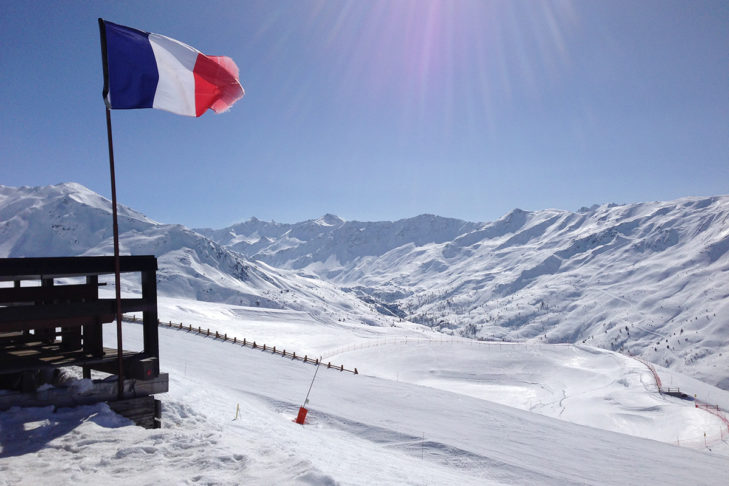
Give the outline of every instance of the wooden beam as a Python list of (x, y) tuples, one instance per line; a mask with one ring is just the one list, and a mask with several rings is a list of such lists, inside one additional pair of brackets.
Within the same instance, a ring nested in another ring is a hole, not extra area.
[(143, 299), (149, 304), (148, 309), (143, 312), (143, 332), (144, 350), (147, 355), (159, 358), (158, 316), (157, 307), (157, 296), (156, 271), (151, 270), (142, 272), (142, 282)]
[[(75, 325), (81, 325), (92, 322), (97, 319), (102, 322), (112, 322), (115, 317), (115, 310), (116, 304), (114, 299), (100, 299), (89, 302), (76, 302), (31, 306), (0, 307), (0, 332), (35, 329)], [(156, 310), (156, 302), (150, 303), (142, 299), (122, 299), (122, 313)]]
[(108, 402), (109, 407), (115, 412), (131, 420), (137, 425), (149, 429), (153, 429), (160, 428), (161, 422), (161, 402), (152, 396), (141, 397), (123, 400), (117, 400)]
[(24, 287), (0, 288), (0, 303), (9, 304), (32, 303), (38, 301), (71, 300), (92, 300), (98, 298), (98, 287), (93, 287), (86, 284), (74, 284), (72, 285), (58, 285), (50, 287)]
[[(10, 374), (35, 369), (64, 366), (85, 366), (114, 374), (118, 351), (114, 348), (103, 348), (100, 355), (94, 355), (86, 352), (81, 348), (73, 350), (63, 349), (60, 342), (48, 343), (37, 341), (35, 342), (17, 343), (0, 347), (0, 374)], [(135, 359), (139, 361), (142, 357), (139, 353), (131, 351), (123, 351), (123, 360)]]
[[(30, 407), (41, 407), (51, 405), (59, 407), (68, 407), (114, 400), (117, 394), (117, 386), (116, 381), (101, 381), (95, 380), (90, 390), (79, 393), (71, 387), (55, 387), (33, 393), (9, 392), (0, 394), (0, 410), (5, 410), (13, 406)], [(129, 379), (124, 381), (123, 391), (125, 399), (152, 395), (167, 392), (169, 387), (169, 378), (167, 373), (160, 373), (158, 377), (147, 381)]]
[[(114, 274), (115, 270), (114, 263), (114, 257), (101, 256), (95, 257), (59, 257), (25, 258), (0, 258), (0, 281), (38, 280), (42, 278), (56, 278), (91, 275)], [(120, 269), (122, 273), (157, 270), (156, 256), (150, 255), (120, 256)]]

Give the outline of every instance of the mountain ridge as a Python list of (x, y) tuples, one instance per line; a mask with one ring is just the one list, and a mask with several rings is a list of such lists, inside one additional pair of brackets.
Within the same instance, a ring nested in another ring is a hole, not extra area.
[[(165, 296), (249, 306), (304, 310), (323, 323), (331, 323), (354, 311), (363, 322), (372, 325), (383, 325), (382, 319), (364, 303), (325, 282), (313, 287), (310, 280), (291, 271), (276, 269), (263, 262), (255, 262), (179, 224), (162, 224), (120, 204), (118, 208), (120, 254), (152, 254), (158, 257), (158, 291)], [(79, 184), (63, 183), (52, 186), (15, 188), (0, 185), (0, 257), (80, 256), (113, 255), (113, 245), (110, 201)], [(128, 280), (122, 275), (122, 291), (134, 291), (138, 286), (137, 282)]]
[[(349, 227), (378, 240), (378, 245), (364, 245), (343, 224), (306, 239), (303, 231), (294, 239), (289, 232), (253, 247), (238, 246), (237, 250), (255, 260), (312, 273), (349, 291), (387, 313), (446, 331), (483, 339), (534, 340), (549, 342), (579, 342), (636, 354), (665, 366), (692, 370), (696, 375), (729, 389), (729, 378), (721, 369), (729, 369), (727, 332), (719, 328), (729, 319), (729, 279), (722, 278), (729, 269), (729, 196), (685, 197), (673, 201), (597, 205), (574, 212), (554, 209), (537, 211), (515, 209), (496, 221), (483, 223), (450, 220), (449, 230), (438, 234), (438, 226), (419, 226), (410, 219), (389, 224), (351, 222)], [(414, 227), (428, 234), (428, 238), (413, 238)], [(399, 234), (391, 230), (396, 223), (411, 230)], [(238, 228), (226, 229), (244, 239)]]

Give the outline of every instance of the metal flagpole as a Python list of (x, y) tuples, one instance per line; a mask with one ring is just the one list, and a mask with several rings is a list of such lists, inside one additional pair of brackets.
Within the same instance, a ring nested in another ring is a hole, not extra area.
[(119, 238), (116, 191), (113, 149), (110, 109), (106, 106), (106, 117), (108, 140), (111, 181), (112, 208), (113, 218), (114, 260), (115, 270), (116, 306), (117, 338), (118, 368), (118, 400), (123, 399), (123, 386), (124, 380), (123, 367), (122, 326), (121, 292), (120, 273)]
[(102, 57), (104, 77), (104, 86), (103, 95), (106, 106), (106, 116), (111, 182), (113, 225), (114, 253), (116, 301), (117, 344), (118, 366), (118, 392), (117, 396), (119, 400), (123, 399), (123, 386), (124, 382), (123, 363), (122, 328), (121, 290), (120, 275), (119, 238), (115, 174), (110, 107), (107, 100), (108, 88), (108, 71), (105, 28), (103, 19), (99, 18), (99, 24), (101, 41)]

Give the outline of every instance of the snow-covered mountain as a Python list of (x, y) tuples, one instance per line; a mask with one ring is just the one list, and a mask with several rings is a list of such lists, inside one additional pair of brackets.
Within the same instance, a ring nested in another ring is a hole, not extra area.
[(703, 198), (687, 198), (666, 202), (596, 206), (575, 212), (552, 210), (529, 212), (516, 209), (494, 223), (473, 223), (427, 215), (394, 222), (346, 222), (333, 216), (291, 225), (262, 222), (256, 219), (220, 230), (198, 230), (253, 259), (281, 267), (311, 272), (358, 295), (381, 311), (470, 337), (555, 342), (581, 342), (640, 355), (654, 362), (684, 371), (729, 389), (729, 196)]
[[(333, 285), (286, 270), (279, 270), (261, 262), (251, 262), (239, 253), (230, 250), (189, 229), (179, 225), (158, 223), (133, 210), (119, 205), (120, 254), (152, 254), (158, 257), (158, 292), (164, 296), (233, 304), (305, 311), (324, 323), (336, 321), (354, 313), (363, 323), (382, 325), (385, 319), (356, 297), (343, 292)], [(76, 256), (81, 255), (113, 255), (113, 242), (110, 201), (76, 183), (65, 183), (46, 187), (15, 187), (0, 186), (0, 257)], [(138, 289), (138, 282), (122, 281), (124, 291)]]
[[(668, 340), (667, 353), (707, 350), (687, 370), (715, 382), (727, 381), (726, 336), (727, 197), (590, 209), (578, 213), (514, 211), (495, 223), (470, 223), (428, 215), (392, 223), (348, 223), (332, 215), (292, 226), (250, 221), (232, 230), (202, 231), (220, 243), (183, 226), (158, 223), (120, 206), (121, 253), (155, 254), (159, 260), (160, 317), (224, 332), (360, 368), (359, 376), (323, 368), (312, 387), (312, 365), (162, 326), (160, 344), (172, 385), (163, 399), (163, 429), (145, 431), (114, 415), (105, 404), (70, 409), (14, 408), (0, 413), (0, 485), (51, 478), (60, 485), (95, 480), (116, 485), (134, 479), (183, 482), (229, 482), (312, 484), (515, 484), (620, 484), (642, 482), (721, 484), (726, 474), (726, 424), (718, 413), (694, 406), (694, 399), (727, 408), (729, 393), (656, 365), (665, 385), (682, 388), (689, 400), (657, 393), (656, 379), (644, 364), (618, 353), (583, 345), (552, 345), (535, 341), (581, 340), (613, 348), (615, 336), (626, 338), (619, 345), (649, 357), (659, 335), (681, 325)], [(0, 188), (0, 256), (94, 255), (112, 253), (110, 202), (76, 183), (39, 188)], [(523, 343), (483, 342), (440, 334), (397, 317), (414, 318), (450, 333), (514, 339)], [(309, 414), (304, 428), (292, 422), (307, 389)], [(127, 323), (125, 343), (141, 347), (141, 326)], [(717, 313), (681, 322), (702, 306)], [(38, 453), (51, 459), (52, 469), (37, 466)], [(105, 342), (114, 343), (115, 328), (105, 326)], [(80, 370), (68, 386), (84, 386)], [(124, 281), (125, 291), (133, 291), (136, 282)], [(264, 263), (279, 257), (280, 269)], [(251, 260), (232, 247), (261, 259)], [(659, 312), (674, 310), (672, 319)]]
[(380, 256), (394, 249), (411, 244), (419, 247), (432, 243), (438, 244), (451, 241), (463, 234), (479, 229), (479, 224), (429, 215), (424, 215), (394, 222), (346, 222), (335, 215), (327, 214), (321, 218), (295, 224), (266, 223), (255, 218), (222, 230), (196, 229), (202, 234), (227, 247), (275, 266), (313, 271), (330, 280), (342, 281), (340, 274), (347, 270), (349, 266), (367, 256)]
[[(447, 332), (476, 338), (527, 341), (584, 343), (609, 349), (622, 350), (729, 389), (729, 196), (624, 205), (606, 205), (573, 212), (554, 210), (527, 212), (516, 209), (495, 222), (474, 223), (428, 215), (392, 222), (349, 222), (332, 215), (296, 224), (267, 223), (255, 219), (221, 230), (191, 230), (180, 225), (160, 224), (124, 206), (119, 209), (122, 253), (153, 254), (159, 258), (159, 292), (163, 296), (303, 311), (324, 324), (355, 320), (373, 325), (395, 325), (407, 319)], [(76, 183), (37, 188), (0, 186), (0, 257), (112, 254), (110, 202)]]

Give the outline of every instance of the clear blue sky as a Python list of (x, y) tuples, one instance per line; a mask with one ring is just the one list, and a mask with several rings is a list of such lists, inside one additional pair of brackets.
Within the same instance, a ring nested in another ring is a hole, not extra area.
[(492, 221), (515, 207), (530, 210), (557, 208), (573, 210), (596, 203), (623, 203), (729, 193), (729, 1), (589, 0), (551, 2), (534, 0), (210, 1), (100, 1), (3, 1), (0, 7), (0, 184), (18, 186), (76, 181), (108, 197), (110, 190), (97, 17), (179, 39), (207, 54), (231, 56), (239, 66), (246, 96), (226, 114), (187, 118), (156, 110), (112, 111), (119, 201), (161, 222), (219, 228), (252, 217), (290, 223), (332, 213), (349, 220), (392, 220), (428, 213), (477, 221)]

